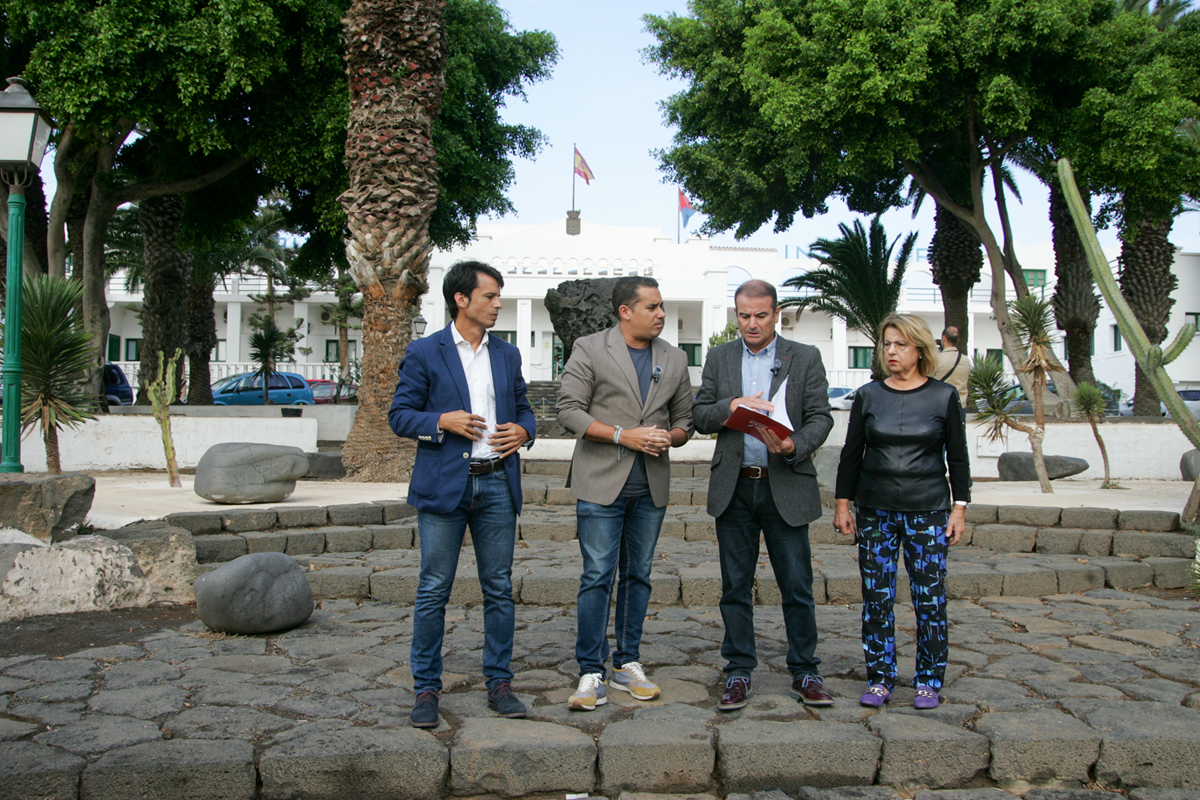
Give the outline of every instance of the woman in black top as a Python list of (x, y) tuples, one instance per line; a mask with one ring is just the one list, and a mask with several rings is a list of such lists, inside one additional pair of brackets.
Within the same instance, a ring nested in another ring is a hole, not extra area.
[[(958, 394), (954, 387), (931, 378), (937, 366), (937, 355), (930, 329), (920, 317), (893, 315), (882, 324), (878, 356), (887, 379), (860, 387), (854, 400), (838, 472), (834, 526), (844, 535), (857, 534), (863, 601), (862, 637), (870, 686), (859, 702), (877, 708), (888, 701), (897, 679), (893, 612), (899, 552), (903, 548), (917, 623), (917, 645), (914, 708), (930, 709), (938, 706), (948, 654), (945, 583), (947, 545), (957, 543), (964, 531), (970, 481), (965, 429)], [(850, 515), (849, 500), (855, 500), (856, 515)]]

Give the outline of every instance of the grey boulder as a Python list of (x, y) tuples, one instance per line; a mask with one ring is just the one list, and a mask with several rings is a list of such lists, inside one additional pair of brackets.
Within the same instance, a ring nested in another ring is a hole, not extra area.
[[(1034, 467), (1032, 452), (1006, 452), (1000, 455), (998, 466), (1001, 481), (1034, 481), (1038, 480)], [(1053, 480), (1078, 474), (1087, 470), (1090, 464), (1084, 459), (1064, 456), (1046, 455), (1044, 459), (1049, 478)]]
[(345, 479), (347, 473), (341, 457), (340, 453), (321, 453), (306, 453), (308, 464), (308, 470), (305, 478), (312, 480), (319, 480), (324, 481)]
[(89, 476), (76, 473), (56, 475), (40, 473), (2, 473), (0, 477), (0, 527), (17, 529), (48, 544), (67, 540), (75, 536), (76, 530), (90, 511), (95, 492), (95, 479)]
[(208, 449), (197, 464), (194, 491), (200, 496), (216, 502), (233, 504), (279, 502), (294, 493), (296, 481), (308, 472), (309, 462), (305, 452), (295, 447), (252, 443), (220, 443)]
[(249, 635), (277, 632), (300, 626), (311, 616), (314, 606), (312, 591), (303, 571), (291, 556), (276, 552), (260, 552), (241, 556), (202, 576), (194, 583), (198, 615), (207, 627), (218, 632)]
[(1196, 449), (1191, 449), (1183, 454), (1180, 463), (1180, 467), (1182, 478), (1187, 481), (1195, 481), (1200, 474), (1200, 450)]

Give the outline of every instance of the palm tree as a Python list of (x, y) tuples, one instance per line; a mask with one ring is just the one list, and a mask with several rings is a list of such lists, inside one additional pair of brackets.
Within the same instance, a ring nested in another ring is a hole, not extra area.
[(61, 473), (58, 432), (62, 427), (75, 427), (95, 417), (97, 400), (81, 379), (97, 358), (91, 336), (81, 323), (80, 305), (83, 289), (78, 282), (43, 275), (25, 279), (23, 290), (24, 308), (21, 328), (23, 373), (21, 385), (22, 429), (27, 432), (37, 424), (41, 425), (48, 472)]
[(279, 361), (290, 359), (294, 342), (279, 328), (271, 317), (264, 317), (260, 328), (249, 335), (250, 359), (259, 365), (255, 374), (261, 376), (265, 406), (272, 404), (269, 392), (270, 379), (275, 372), (275, 366)]
[[(779, 306), (816, 310), (842, 319), (850, 329), (857, 330), (869, 339), (874, 350), (882, 321), (895, 312), (900, 299), (903, 279), (916, 241), (916, 233), (910, 233), (901, 244), (892, 269), (889, 263), (900, 237), (888, 244), (884, 229), (877, 216), (871, 220), (869, 235), (860, 220), (855, 220), (852, 227), (839, 223), (841, 237), (837, 239), (819, 239), (811, 245), (808, 255), (820, 262), (820, 267), (785, 281), (782, 286), (803, 292), (803, 296), (782, 301)], [(877, 380), (883, 377), (876, 359), (872, 359), (872, 378)]]
[(347, 72), (350, 80), (350, 107), (345, 154), (351, 184), (341, 197), (350, 233), (346, 251), (350, 272), (364, 298), (362, 372), (357, 416), (342, 451), (346, 468), (360, 480), (394, 480), (411, 466), (413, 446), (402, 446), (387, 424), (387, 412), (394, 389), (396, 369), (409, 341), (419, 298), (428, 288), (427, 277), (432, 248), (428, 227), (438, 200), (438, 161), (432, 137), (445, 86), (445, 35), (442, 3), (437, 0), (352, 0), (344, 18)]
[(1030, 294), (1010, 303), (1008, 309), (1013, 332), (1026, 354), (1023, 362), (1017, 365), (1018, 371), (1030, 376), (1032, 384), (1030, 395), (1034, 416), (1033, 426), (1020, 422), (1009, 410), (1017, 395), (1017, 387), (1008, 384), (1000, 362), (990, 359), (982, 359), (973, 366), (968, 379), (970, 401), (982, 406), (975, 419), (978, 424), (986, 427), (985, 436), (992, 441), (1001, 438), (1005, 426), (1027, 434), (1033, 454), (1034, 467), (1043, 493), (1054, 493), (1045, 464), (1042, 446), (1045, 434), (1044, 394), (1048, 376), (1054, 363), (1052, 348), (1053, 343), (1051, 309), (1047, 302)]
[(1076, 416), (1087, 420), (1090, 424), (1101, 453), (1104, 466), (1104, 479), (1101, 489), (1118, 489), (1123, 488), (1116, 482), (1111, 480), (1110, 466), (1106, 448), (1098, 429), (1098, 423), (1103, 421), (1107, 410), (1107, 399), (1101, 389), (1090, 383), (1079, 383), (1073, 396), (1074, 412)]
[[(193, 255), (179, 246), (179, 237), (183, 224), (183, 199), (179, 194), (145, 198), (138, 205), (138, 220), (144, 252), (145, 281), (141, 314), (143, 339), (140, 351), (139, 384), (136, 403), (149, 404), (148, 386), (158, 378), (160, 352), (173, 353), (187, 346), (186, 321), (188, 290), (193, 263)], [(167, 402), (174, 402), (179, 398), (171, 397)]]
[(945, 327), (954, 326), (958, 328), (962, 347), (966, 349), (971, 318), (967, 308), (971, 290), (980, 278), (984, 257), (980, 241), (957, 217), (939, 205), (935, 212), (935, 230), (927, 253), (934, 283), (939, 286), (943, 304)]

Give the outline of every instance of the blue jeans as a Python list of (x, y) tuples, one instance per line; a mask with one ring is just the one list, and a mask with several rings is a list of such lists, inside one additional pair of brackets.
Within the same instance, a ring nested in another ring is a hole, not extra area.
[(795, 681), (817, 673), (820, 660), (814, 655), (818, 638), (812, 589), (813, 578), (808, 526), (790, 526), (779, 514), (767, 479), (739, 477), (734, 494), (726, 510), (716, 521), (722, 579), (721, 611), (725, 630), (722, 653), (727, 662), (725, 672), (749, 675), (757, 665), (753, 612), (755, 571), (759, 555), (759, 534), (761, 530), (781, 596), (786, 635), (788, 640), (787, 666)]
[(515, 619), (515, 608), (512, 593), (512, 567), (516, 529), (515, 508), (504, 469), (488, 475), (470, 477), (458, 506), (449, 513), (418, 512), (421, 559), (419, 583), (415, 602), (411, 662), (415, 693), (442, 690), (442, 646), (445, 629), (445, 609), (451, 593), (466, 526), (470, 525), (484, 607), (484, 629), (483, 672), (489, 689), (501, 682), (511, 682), (513, 674), (509, 666), (512, 654)]
[(605, 674), (605, 663), (609, 655), (607, 630), (613, 581), (617, 577), (614, 668), (638, 660), (643, 626), (651, 592), (650, 575), (655, 548), (666, 509), (656, 507), (650, 494), (638, 497), (619, 498), (611, 505), (604, 506), (581, 500), (577, 501), (578, 538), (583, 561), (583, 568), (577, 602), (577, 634), (576, 655), (581, 675), (595, 673)]

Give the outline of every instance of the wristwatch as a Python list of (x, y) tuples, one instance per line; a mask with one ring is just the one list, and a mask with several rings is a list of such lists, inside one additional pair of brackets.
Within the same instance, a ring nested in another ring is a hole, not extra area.
[(967, 501), (958, 500), (954, 501), (954, 505), (961, 506), (965, 509), (969, 506)]

